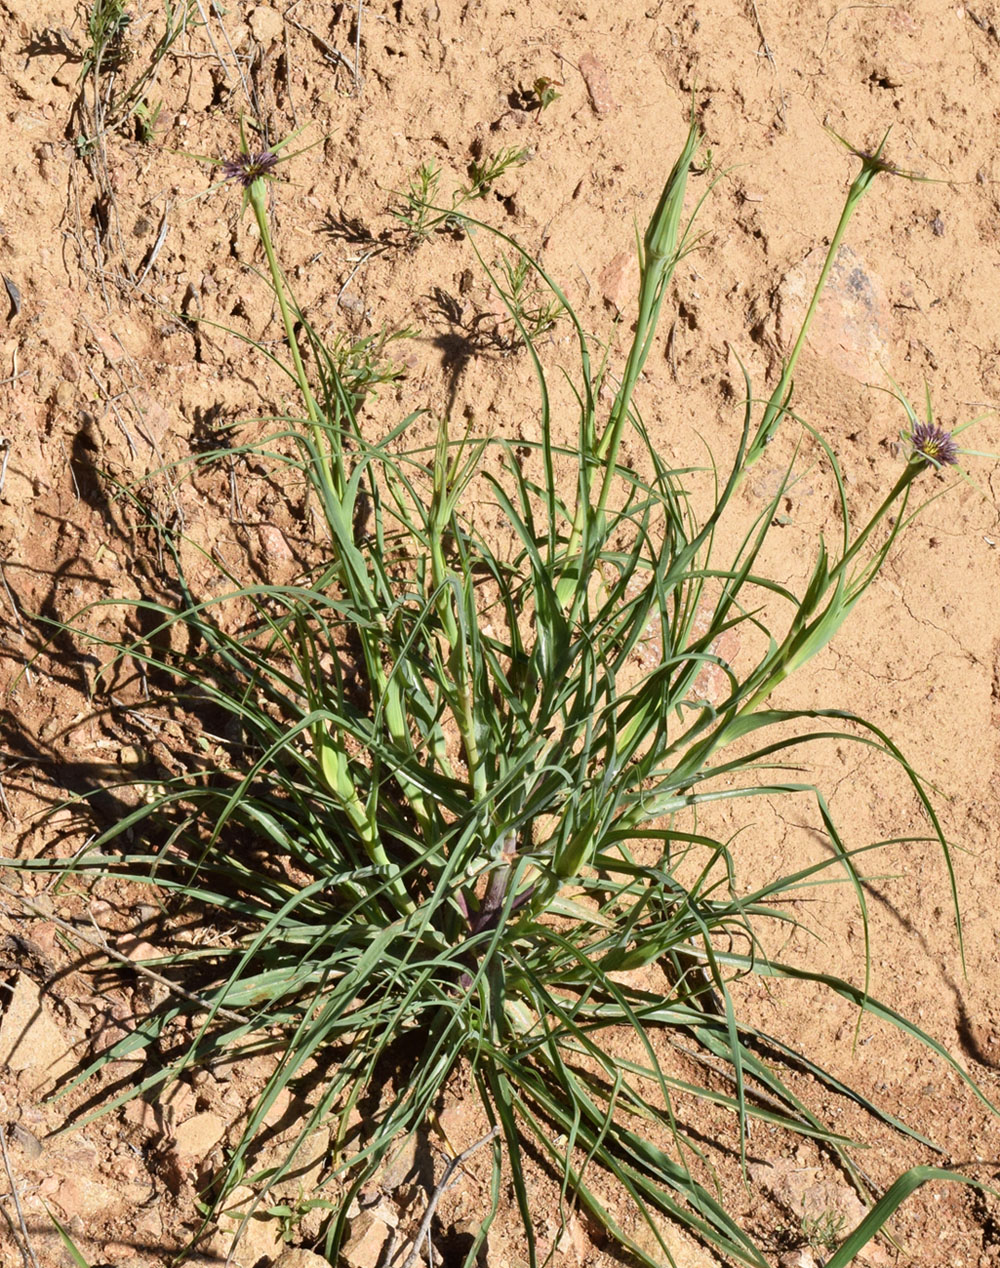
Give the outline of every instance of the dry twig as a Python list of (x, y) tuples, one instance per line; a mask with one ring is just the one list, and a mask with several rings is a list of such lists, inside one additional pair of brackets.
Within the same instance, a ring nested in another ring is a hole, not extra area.
[(6, 1143), (6, 1137), (1, 1123), (0, 1126), (0, 1146), (13, 1200), (23, 1242), (18, 1242), (25, 1267), (40, 1268), (33, 1249), (24, 1217), (16, 1184), (11, 1166)]
[(748, 0), (750, 10), (753, 17), (760, 42), (760, 50), (771, 65), (778, 91), (779, 101), (777, 114), (783, 128), (787, 129), (786, 102), (784, 90), (779, 76), (775, 59), (764, 30), (757, 5), (756, 0)]
[(451, 1179), (455, 1171), (461, 1167), (463, 1163), (485, 1145), (491, 1142), (499, 1135), (500, 1129), (499, 1125), (495, 1125), (490, 1132), (454, 1158), (449, 1159), (442, 1177), (430, 1199), (423, 1219), (416, 1235), (411, 1250), (400, 1268), (411, 1268), (418, 1254), (422, 1242), (429, 1234), (431, 1223), (439, 1201), (450, 1186)]
[(76, 926), (41, 908), (15, 890), (0, 881), (0, 891), (15, 899), (34, 914), (60, 928), (119, 963), (135, 971), (138, 975), (154, 981), (164, 987), (172, 994), (195, 1004), (201, 1009), (242, 1025), (251, 1024), (251, 1017), (215, 1004), (179, 986), (155, 971), (135, 962), (107, 945), (103, 937), (93, 937), (85, 933)]

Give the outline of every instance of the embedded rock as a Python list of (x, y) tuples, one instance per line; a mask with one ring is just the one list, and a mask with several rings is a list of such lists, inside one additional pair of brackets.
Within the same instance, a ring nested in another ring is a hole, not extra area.
[[(808, 335), (807, 346), (815, 355), (829, 361), (843, 373), (861, 381), (883, 377), (883, 368), (888, 363), (891, 328), (890, 309), (884, 282), (850, 246), (842, 245), (837, 253)], [(797, 336), (820, 274), (826, 251), (817, 247), (808, 253), (801, 262), (787, 273), (780, 284), (777, 300), (777, 336), (787, 356)]]

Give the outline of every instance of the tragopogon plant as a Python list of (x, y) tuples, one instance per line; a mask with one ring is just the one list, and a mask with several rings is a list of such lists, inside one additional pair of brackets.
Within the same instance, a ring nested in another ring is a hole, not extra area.
[[(322, 1121), (336, 1126), (323, 1189), (334, 1205), (323, 1248), (334, 1257), (355, 1195), (397, 1140), (425, 1123), (452, 1071), (465, 1068), (494, 1126), (492, 1204), (465, 1263), (473, 1265), (507, 1177), (520, 1210), (531, 1265), (540, 1260), (524, 1154), (529, 1141), (559, 1175), (566, 1206), (577, 1202), (649, 1266), (672, 1261), (663, 1219), (676, 1221), (735, 1261), (764, 1266), (764, 1254), (708, 1187), (711, 1168), (696, 1135), (698, 1104), (730, 1110), (740, 1156), (751, 1119), (823, 1142), (871, 1198), (845, 1139), (803, 1104), (765, 1052), (788, 1050), (740, 1018), (730, 983), (742, 974), (811, 979), (946, 1056), (935, 1041), (869, 994), (867, 958), (858, 984), (767, 959), (757, 930), (788, 918), (775, 901), (833, 867), (847, 878), (866, 917), (856, 850), (847, 850), (820, 790), (774, 776), (791, 749), (835, 735), (902, 765), (951, 870), (947, 848), (925, 786), (880, 728), (839, 709), (789, 710), (770, 703), (776, 688), (829, 642), (877, 574), (906, 518), (913, 484), (957, 457), (952, 439), (929, 420), (907, 427), (908, 458), (871, 521), (854, 530), (834, 452), (813, 432), (839, 497), (843, 536), (836, 551), (820, 543), (801, 595), (756, 571), (783, 490), (748, 529), (733, 560), (712, 557), (714, 534), (746, 472), (788, 417), (788, 389), (816, 300), (782, 377), (757, 422), (749, 380), (739, 448), (705, 523), (695, 523), (687, 488), (698, 473), (670, 469), (640, 421), (633, 399), (686, 238), (685, 189), (700, 137), (693, 125), (642, 241), (637, 324), (617, 389), (602, 406), (608, 363), (592, 366), (588, 338), (563, 293), (538, 269), (575, 328), (579, 356), (577, 444), (557, 455), (545, 374), (530, 332), (520, 328), (541, 389), (541, 438), (533, 480), (506, 439), (456, 435), (442, 419), (432, 454), (406, 444), (416, 413), (379, 438), (367, 436), (341, 367), (295, 307), (271, 243), (265, 193), (279, 150), (244, 151), (223, 170), (241, 183), (258, 226), (303, 408), (254, 451), (305, 481), (322, 530), (320, 563), (295, 585), (234, 583), (224, 595), (187, 595), (179, 608), (142, 602), (145, 635), (112, 648), (117, 662), (141, 664), (175, 709), (230, 719), (225, 763), (192, 766), (108, 830), (72, 863), (29, 863), (155, 883), (165, 900), (201, 903), (236, 933), (201, 946), (190, 968), (209, 1007), (186, 1046), (131, 1090), (150, 1096), (194, 1062), (278, 1043), (281, 1058), (239, 1137), (230, 1140), (215, 1199), (252, 1180), (262, 1200), (295, 1160), (253, 1175), (257, 1136), (280, 1091), (310, 1073), (310, 1111), (300, 1140)], [(735, 888), (735, 845), (702, 832), (693, 814), (715, 800), (813, 795), (833, 857), (745, 894)], [(754, 662), (738, 672), (713, 650), (724, 632), (744, 623), (764, 630), (748, 591), (788, 606)], [(828, 1263), (843, 1268), (920, 1181), (947, 1173), (916, 1168), (891, 1187)], [(100, 1059), (106, 1062), (167, 1036), (194, 1004), (172, 998)], [(464, 511), (472, 490), (499, 508), (511, 550), (501, 553)], [(803, 1055), (798, 1059), (829, 1092), (849, 1096), (903, 1133), (909, 1129)], [(880, 146), (851, 187), (830, 256), (882, 163)], [(605, 1199), (610, 1178), (651, 1230), (640, 1240)], [(715, 705), (699, 692), (700, 674), (712, 664), (730, 685)], [(621, 462), (627, 430), (645, 446), (645, 474)], [(138, 827), (158, 848), (119, 855), (112, 846)], [(637, 670), (637, 653), (653, 638), (655, 667)], [(555, 459), (573, 464), (573, 482), (559, 485)], [(170, 972), (183, 975), (189, 957), (179, 952)], [(482, 229), (451, 208), (475, 240)], [(506, 462), (483, 463), (489, 444)]]

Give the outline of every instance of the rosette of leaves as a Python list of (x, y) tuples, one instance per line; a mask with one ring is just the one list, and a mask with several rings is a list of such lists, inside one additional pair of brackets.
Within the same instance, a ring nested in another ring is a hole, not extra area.
[[(529, 331), (520, 329), (539, 384), (541, 432), (534, 480), (507, 439), (455, 436), (443, 420), (432, 453), (406, 447), (416, 411), (378, 439), (365, 434), (357, 392), (344, 388), (344, 351), (327, 348), (295, 306), (270, 242), (265, 183), (278, 160), (247, 149), (231, 167), (258, 222), (304, 408), (252, 452), (307, 487), (322, 533), (320, 562), (293, 585), (240, 583), (221, 594), (193, 594), (178, 563), (179, 605), (140, 602), (144, 635), (112, 648), (115, 663), (139, 665), (163, 706), (210, 720), (225, 760), (194, 761), (67, 862), (33, 861), (23, 866), (129, 878), (154, 886), (166, 907), (203, 913), (204, 939), (160, 966), (206, 1002), (173, 995), (79, 1075), (144, 1048), (164, 1058), (109, 1104), (156, 1095), (193, 1066), (269, 1049), (277, 1064), (211, 1190), (211, 1211), (238, 1185), (253, 1185), (263, 1206), (317, 1124), (333, 1124), (333, 1145), (318, 1195), (332, 1205), (323, 1250), (334, 1260), (352, 1200), (398, 1142), (430, 1122), (449, 1076), (464, 1070), (495, 1127), (489, 1204), (466, 1263), (472, 1265), (509, 1181), (533, 1265), (540, 1260), (525, 1159), (529, 1150), (558, 1176), (564, 1217), (576, 1203), (648, 1266), (672, 1262), (664, 1221), (675, 1221), (734, 1261), (764, 1266), (763, 1253), (713, 1190), (710, 1148), (699, 1140), (699, 1107), (731, 1114), (735, 1151), (743, 1162), (752, 1121), (820, 1142), (875, 1205), (828, 1263), (842, 1268), (919, 1182), (951, 1173), (915, 1168), (876, 1201), (845, 1139), (794, 1092), (782, 1060), (929, 1147), (891, 1113), (741, 1017), (733, 982), (744, 975), (809, 980), (926, 1045), (970, 1081), (934, 1040), (868, 992), (867, 916), (858, 855), (844, 844), (820, 788), (787, 777), (793, 751), (833, 735), (903, 767), (950, 871), (949, 852), (925, 785), (878, 726), (840, 709), (784, 709), (770, 702), (774, 690), (829, 642), (877, 574), (906, 518), (913, 482), (954, 455), (948, 434), (911, 427), (909, 457), (873, 519), (855, 530), (834, 453), (813, 433), (838, 495), (843, 533), (835, 549), (821, 542), (800, 594), (760, 573), (760, 556), (785, 486), (748, 528), (734, 559), (715, 559), (715, 533), (745, 475), (789, 416), (791, 377), (814, 308), (760, 420), (748, 380), (741, 439), (704, 522), (696, 522), (688, 489), (700, 473), (670, 468), (644, 427), (634, 397), (676, 263), (690, 244), (682, 207), (700, 133), (693, 125), (643, 239), (636, 331), (616, 387), (563, 293), (538, 269), (577, 334), (577, 443), (557, 452), (546, 375)], [(736, 844), (699, 829), (698, 812), (715, 802), (811, 795), (831, 846), (830, 858), (744, 894), (736, 887)], [(791, 918), (779, 901), (835, 870), (851, 885), (866, 931), (865, 958), (855, 983), (766, 957), (759, 930)], [(257, 1170), (257, 1143), (279, 1094), (308, 1088), (299, 1142), (281, 1163)], [(713, 650), (724, 632), (745, 625), (764, 635), (761, 654), (738, 672)], [(829, 258), (882, 161), (880, 146), (852, 185)], [(652, 1231), (641, 1243), (606, 1198), (611, 1183)], [(698, 689), (703, 668), (715, 665), (729, 686), (714, 705)], [(505, 532), (482, 533), (468, 507), (489, 498)], [(620, 459), (626, 431), (645, 449), (645, 476)], [(766, 626), (751, 593), (785, 611)], [(655, 666), (636, 672), (637, 653), (654, 641)], [(299, 329), (311, 343), (311, 376), (299, 352)], [(575, 471), (570, 486), (557, 482), (556, 460)], [(488, 445), (505, 461), (483, 463)]]

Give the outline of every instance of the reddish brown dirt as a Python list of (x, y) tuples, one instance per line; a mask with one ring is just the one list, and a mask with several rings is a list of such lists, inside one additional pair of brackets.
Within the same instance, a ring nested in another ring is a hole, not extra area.
[[(817, 249), (830, 240), (855, 165), (822, 125), (870, 149), (892, 124), (886, 156), (932, 183), (880, 177), (852, 224), (839, 282), (799, 368), (795, 405), (836, 450), (859, 522), (897, 476), (901, 409), (882, 391), (891, 377), (917, 402), (929, 384), (943, 426), (988, 415), (962, 443), (996, 449), (1000, 343), (997, 297), (1000, 4), (841, 5), (743, 0), (474, 4), (443, 0), (332, 6), (300, 0), (286, 10), (236, 5), (206, 28), (197, 19), (161, 63), (148, 99), (164, 103), (149, 143), (110, 131), (98, 161), (80, 158), (79, 74), (85, 19), (67, 0), (0, 0), (0, 269), (19, 297), (0, 318), (3, 467), (0, 479), (0, 665), (6, 697), (0, 845), (6, 854), (68, 853), (82, 841), (75, 811), (37, 817), (67, 794), (191, 743), (182, 732), (149, 733), (122, 707), (95, 714), (90, 691), (101, 656), (58, 638), (39, 655), (39, 617), (67, 619), (90, 603), (156, 593), (156, 544), (110, 482), (136, 487), (161, 516), (184, 520), (197, 585), (211, 585), (218, 563), (294, 574), (304, 531), (285, 494), (252, 462), (193, 477), (183, 463), (219, 424), (281, 412), (291, 400), (288, 382), (230, 333), (182, 320), (201, 316), (280, 349), (280, 323), (259, 277), (260, 245), (231, 187), (207, 193), (213, 174), (192, 156), (232, 153), (241, 112), (263, 116), (275, 138), (305, 125), (301, 143), (322, 142), (290, 163), (273, 202), (276, 244), (299, 300), (323, 336), (419, 326), (403, 353), (410, 373), (370, 410), (373, 427), (419, 406), (529, 441), (537, 428), (536, 390), (524, 356), (464, 356), (442, 297), (466, 325), (497, 309), (466, 242), (438, 237), (414, 252), (373, 250), (394, 225), (386, 209), (422, 162), (440, 166), (443, 197), (466, 181), (471, 160), (510, 145), (529, 155), (499, 183), (481, 212), (542, 257), (591, 329), (609, 338), (616, 311), (631, 320), (630, 252), (683, 139), (692, 93), (721, 177), (700, 213), (701, 245), (678, 269), (668, 317), (637, 399), (665, 459), (702, 462), (701, 435), (723, 465), (737, 441), (738, 352), (762, 396), (774, 381)], [(925, 510), (834, 644), (782, 692), (780, 704), (850, 708), (886, 728), (940, 795), (966, 926), (962, 971), (945, 869), (934, 845), (893, 845), (869, 869), (874, 991), (939, 1040), (994, 1100), (1000, 1098), (997, 903), (1000, 534), (993, 462), (967, 458), (977, 487), (960, 485)], [(46, 1140), (68, 1111), (41, 1100), (53, 1077), (121, 1034), (149, 987), (74, 969), (54, 917), (136, 955), (154, 914), (143, 892), (53, 890), (7, 875), (35, 910), (3, 896), (0, 1113), (14, 1177), (40, 1264), (69, 1263), (45, 1213), (52, 1209), (92, 1263), (164, 1264), (192, 1226), (194, 1190), (268, 1072), (266, 1065), (185, 1079), (169, 1098)], [(828, 1106), (839, 1127), (873, 1144), (866, 1168), (878, 1185), (919, 1161), (962, 1166), (987, 1183), (998, 1176), (998, 1122), (938, 1059), (865, 1020), (813, 988), (736, 988), (753, 1020), (804, 1050), (942, 1145), (941, 1156), (904, 1143), (844, 1103)], [(748, 1185), (723, 1167), (724, 1198), (776, 1259), (807, 1218), (858, 1218), (837, 1173), (820, 1178), (818, 1153), (757, 1131)], [(936, 1184), (912, 1197), (893, 1226), (900, 1248), (873, 1246), (863, 1262), (985, 1267), (1000, 1262), (998, 1200)], [(810, 751), (810, 778), (825, 790), (849, 847), (928, 831), (912, 791), (893, 769), (856, 746), (830, 743)], [(815, 809), (807, 799), (719, 814), (716, 832), (740, 832), (737, 854), (748, 888), (823, 856)], [(823, 941), (798, 934), (770, 950), (858, 980), (861, 940), (857, 905), (847, 886), (809, 892), (795, 909)], [(796, 487), (772, 536), (767, 566), (778, 579), (801, 586), (821, 533), (839, 531), (828, 484), (818, 471)], [(575, 1217), (565, 1234), (547, 1217), (537, 1230), (560, 1264), (613, 1265), (617, 1256)], [(164, 14), (153, 5), (132, 15), (118, 90), (147, 67)], [(446, 1217), (461, 1234), (484, 1208), (481, 1158), (450, 1197)], [(484, 1129), (458, 1077), (446, 1112), (452, 1145), (468, 1146)], [(257, 1220), (233, 1257), (248, 1268), (280, 1250), (278, 1222)], [(747, 512), (760, 508), (791, 448), (782, 441), (741, 493)], [(507, 1211), (489, 1248), (490, 1268), (515, 1268), (524, 1252)], [(545, 76), (561, 94), (542, 114), (525, 110), (517, 92)], [(121, 610), (108, 605), (83, 617), (91, 634), (121, 633)], [(540, 1174), (533, 1194), (539, 1211), (555, 1211), (558, 1195)], [(677, 1239), (679, 1265), (712, 1263), (710, 1256)], [(22, 1262), (14, 1239), (0, 1227), (2, 1265)], [(202, 1251), (220, 1263), (230, 1244), (219, 1234)]]

